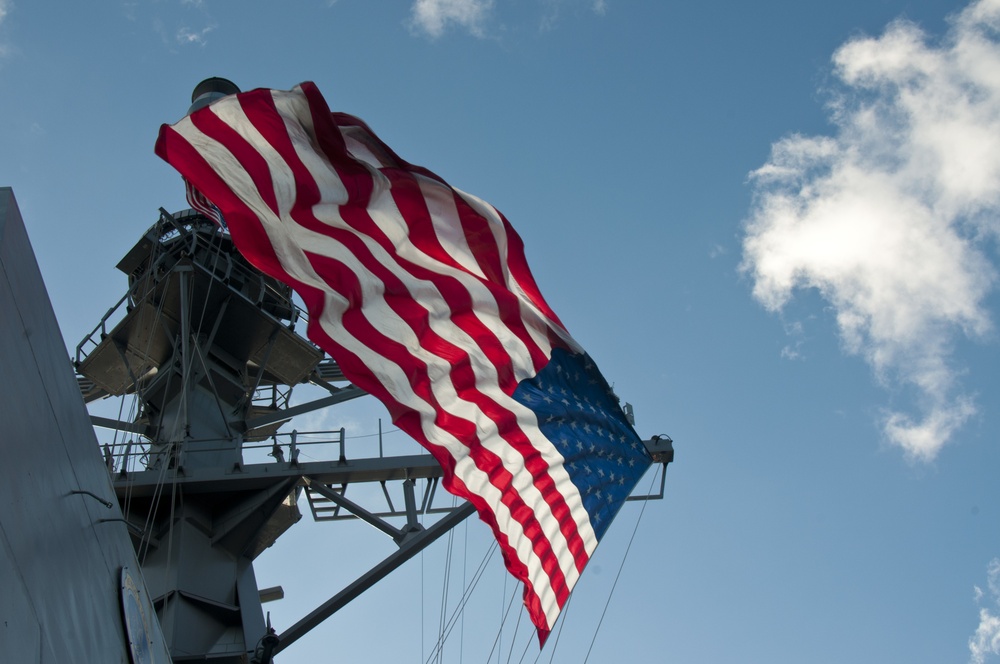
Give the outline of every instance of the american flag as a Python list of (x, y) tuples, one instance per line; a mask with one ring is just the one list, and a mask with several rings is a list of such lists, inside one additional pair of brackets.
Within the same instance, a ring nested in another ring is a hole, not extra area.
[(220, 210), (186, 179), (185, 180), (186, 197), (192, 208), (196, 210), (214, 222), (222, 229), (226, 229), (226, 224)]
[(305, 82), (291, 91), (256, 90), (226, 97), (161, 130), (155, 150), (224, 213), (235, 245), (258, 269), (295, 287), (309, 311), (308, 336), (336, 360), (347, 378), (384, 402), (396, 423), (431, 452), (444, 469), (444, 487), (472, 503), (497, 537), (508, 571), (525, 584), (524, 603), (543, 643), (608, 525), (652, 460), (627, 420), (610, 387), (543, 298), (526, 263), (522, 241), (506, 219), (487, 202), (451, 187), (429, 170), (403, 161), (358, 118), (331, 111), (315, 85)]

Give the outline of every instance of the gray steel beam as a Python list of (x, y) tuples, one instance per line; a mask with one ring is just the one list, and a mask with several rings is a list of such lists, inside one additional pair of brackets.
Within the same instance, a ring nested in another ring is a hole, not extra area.
[(278, 636), (279, 642), (273, 652), (277, 654), (296, 641), (333, 614), (436, 540), (473, 513), (475, 509), (471, 503), (465, 503), (431, 526), (407, 538), (399, 550), (395, 552)]
[(128, 423), (123, 421), (107, 418), (94, 415), (90, 415), (90, 420), (92, 425), (104, 428), (128, 432), (141, 435), (145, 435), (147, 431), (147, 426), (133, 423)]
[[(442, 471), (436, 460), (430, 454), (350, 460), (344, 463), (333, 461), (302, 463), (281, 462), (245, 465), (238, 470), (197, 468), (185, 469), (186, 475), (180, 475), (170, 480), (186, 493), (256, 490), (272, 484), (277, 480), (293, 477), (310, 476), (314, 481), (326, 484), (403, 480), (408, 478), (421, 479), (441, 477)], [(121, 493), (128, 491), (132, 497), (150, 497), (162, 479), (159, 469), (128, 473), (126, 477), (115, 477), (115, 488)]]
[(295, 416), (340, 403), (367, 394), (360, 388), (352, 385), (341, 389), (335, 394), (296, 406), (281, 410), (274, 413), (247, 420), (246, 425), (248, 430), (289, 419)]
[(663, 499), (664, 495), (666, 471), (668, 463), (662, 463), (658, 471), (660, 475), (659, 489), (658, 493), (654, 493), (637, 495), (629, 495), (626, 499), (626, 501), (635, 501), (656, 500)]
[(324, 497), (346, 509), (362, 520), (388, 535), (398, 544), (401, 544), (407, 533), (393, 526), (347, 498), (329, 488), (323, 483), (308, 477), (303, 478), (309, 489), (318, 493)]

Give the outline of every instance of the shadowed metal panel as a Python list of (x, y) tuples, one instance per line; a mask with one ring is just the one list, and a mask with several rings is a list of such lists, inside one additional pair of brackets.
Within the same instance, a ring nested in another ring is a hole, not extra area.
[[(3, 590), (0, 605), (0, 636), (5, 660), (21, 662), (129, 662), (120, 606), (120, 568), (139, 569), (125, 528), (117, 504), (109, 510), (98, 499), (115, 502), (112, 485), (102, 459), (53, 312), (11, 189), (0, 188), (0, 424), (0, 452), (4, 461), (4, 478), (0, 485), (0, 573)], [(156, 662), (169, 663), (157, 625), (153, 624)], [(72, 491), (91, 491), (97, 498)]]

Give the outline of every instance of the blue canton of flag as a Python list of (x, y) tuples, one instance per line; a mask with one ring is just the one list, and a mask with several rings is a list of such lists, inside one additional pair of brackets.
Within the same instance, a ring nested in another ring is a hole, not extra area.
[(565, 459), (564, 466), (571, 480), (578, 489), (598, 540), (602, 538), (607, 528), (635, 485), (652, 463), (644, 444), (627, 421), (616, 396), (587, 353), (574, 354), (558, 348), (553, 350), (550, 362), (533, 378), (520, 383), (512, 397), (536, 413), (541, 431)]

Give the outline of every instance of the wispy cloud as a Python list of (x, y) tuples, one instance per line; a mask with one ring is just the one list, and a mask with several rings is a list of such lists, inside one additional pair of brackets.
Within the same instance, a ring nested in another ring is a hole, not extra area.
[[(137, 12), (152, 9), (155, 13), (151, 20), (153, 29), (167, 47), (172, 50), (178, 47), (193, 46), (207, 46), (209, 34), (218, 28), (218, 23), (214, 21), (204, 0), (182, 0), (167, 7), (170, 18), (163, 15), (163, 5), (156, 3), (150, 7), (129, 0), (123, 5), (128, 20), (137, 20)], [(180, 8), (180, 14), (176, 10), (178, 4)]]
[[(969, 638), (968, 646), (970, 650), (970, 664), (985, 664), (987, 655), (1000, 655), (1000, 615), (992, 613), (990, 608), (980, 608), (980, 622), (973, 636)], [(987, 581), (989, 595), (995, 605), (1000, 606), (1000, 558), (994, 558), (987, 567)], [(974, 589), (976, 602), (980, 602), (986, 594), (977, 585)]]
[(412, 26), (416, 31), (424, 33), (432, 38), (439, 38), (450, 27), (456, 27), (467, 31), (474, 36), (485, 37), (485, 25), (493, 6), (493, 0), (415, 0), (412, 6), (411, 14)]
[(915, 459), (929, 461), (976, 410), (973, 398), (962, 391), (950, 349), (957, 334), (980, 339), (993, 328), (984, 303), (998, 276), (983, 247), (1000, 236), (1000, 0), (978, 0), (952, 18), (948, 35), (936, 45), (914, 24), (903, 20), (892, 23), (881, 37), (855, 39), (842, 46), (832, 58), (840, 88), (829, 107), (836, 133), (829, 137), (788, 136), (773, 145), (770, 160), (750, 175), (756, 198), (745, 230), (743, 270), (753, 278), (753, 296), (769, 310), (780, 311), (799, 288), (816, 288), (832, 305), (846, 351), (864, 357), (882, 385), (915, 389), (918, 415), (886, 410), (882, 422), (885, 437)]
[(565, 9), (569, 9), (572, 12), (577, 13), (581, 7), (587, 7), (590, 11), (598, 16), (603, 16), (607, 13), (608, 5), (607, 0), (541, 0), (544, 8), (544, 13), (541, 20), (540, 27), (543, 32), (555, 29), (560, 21)]
[(781, 357), (792, 361), (805, 359), (802, 349), (805, 343), (804, 338), (805, 331), (802, 322), (798, 321), (794, 321), (789, 323), (785, 323), (784, 329), (786, 334), (793, 339), (792, 343), (784, 346), (780, 352)]
[[(13, 6), (12, 0), (0, 0), (0, 27), (3, 24), (4, 20)], [(0, 57), (6, 56), (10, 49), (4, 42), (0, 41)]]
[[(491, 23), (496, 23), (495, 0), (414, 0), (411, 7), (410, 26), (414, 33), (425, 35), (433, 39), (439, 38), (451, 29), (464, 31), (479, 38), (486, 38), (491, 36), (489, 28)], [(545, 31), (553, 29), (559, 20), (564, 8), (568, 6), (578, 9), (582, 6), (589, 8), (591, 12), (599, 16), (605, 15), (608, 8), (608, 0), (536, 0), (541, 9), (540, 30)], [(333, 4), (336, 0), (328, 0), (329, 4)]]
[(138, 0), (122, 0), (121, 5), (126, 19), (130, 21), (135, 21), (137, 18), (137, 10), (139, 6)]
[(213, 24), (200, 30), (194, 30), (186, 26), (180, 28), (176, 34), (176, 41), (181, 44), (195, 44), (203, 46), (207, 43), (207, 36), (215, 27)]

